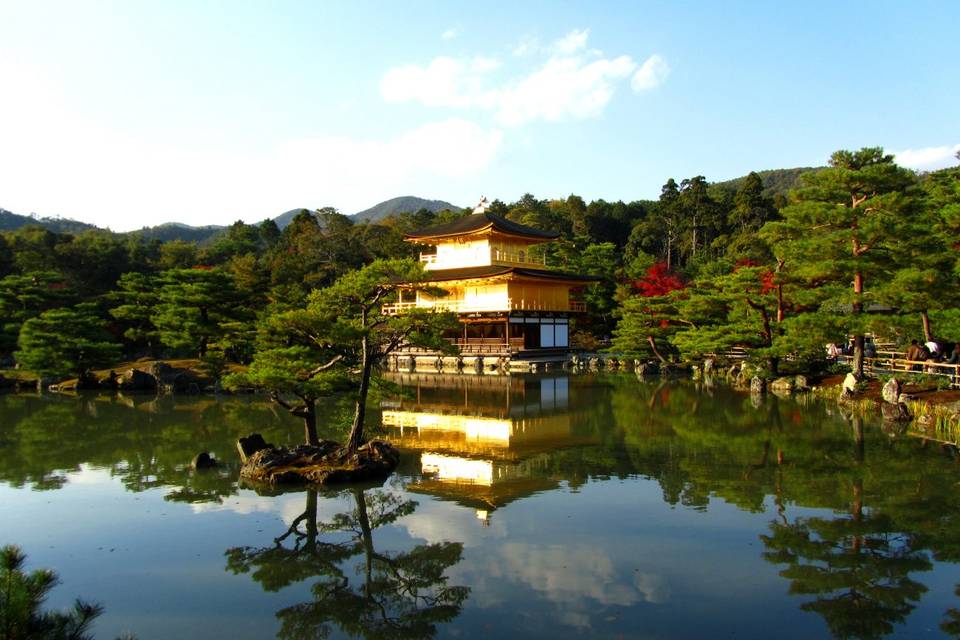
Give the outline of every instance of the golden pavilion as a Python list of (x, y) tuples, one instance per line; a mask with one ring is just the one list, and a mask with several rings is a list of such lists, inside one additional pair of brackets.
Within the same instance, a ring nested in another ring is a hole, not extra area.
[(461, 334), (450, 337), (464, 355), (484, 354), (511, 357), (525, 357), (558, 355), (569, 350), (570, 316), (586, 311), (584, 303), (578, 298), (583, 286), (597, 278), (545, 269), (545, 259), (530, 248), (556, 239), (559, 234), (526, 226), (491, 213), (483, 197), (471, 214), (450, 222), (407, 234), (404, 240), (433, 248), (421, 253), (420, 259), (428, 273), (427, 281), (445, 290), (448, 295), (436, 298), (423, 291), (416, 291), (414, 300), (400, 300), (384, 310), (389, 313), (397, 313), (411, 307), (451, 310), (457, 314), (462, 326)]

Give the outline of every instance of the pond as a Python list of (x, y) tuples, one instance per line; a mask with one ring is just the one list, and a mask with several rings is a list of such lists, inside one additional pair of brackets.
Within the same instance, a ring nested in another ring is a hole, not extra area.
[[(878, 422), (842, 415), (835, 405), (808, 399), (752, 398), (722, 386), (640, 380), (631, 375), (451, 376), (397, 373), (376, 401), (378, 433), (402, 448), (401, 468), (384, 484), (332, 491), (260, 492), (239, 482), (235, 438), (257, 430), (273, 443), (295, 443), (302, 431), (297, 421), (261, 397), (0, 396), (0, 544), (17, 543), (27, 553), (29, 566), (54, 568), (62, 579), (46, 605), (65, 608), (78, 596), (104, 604), (105, 612), (94, 627), (97, 638), (113, 638), (127, 630), (140, 638), (486, 637), (807, 638), (960, 637), (960, 466), (954, 449), (883, 429)], [(335, 398), (321, 403), (328, 436), (336, 436), (349, 402)], [(189, 460), (204, 449), (226, 463), (215, 471), (193, 472)]]

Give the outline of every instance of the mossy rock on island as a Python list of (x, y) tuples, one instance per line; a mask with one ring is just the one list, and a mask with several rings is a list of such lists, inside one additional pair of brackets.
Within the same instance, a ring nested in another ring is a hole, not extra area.
[(395, 470), (399, 462), (399, 451), (389, 443), (377, 439), (364, 444), (352, 454), (338, 443), (331, 441), (322, 441), (317, 445), (299, 445), (293, 448), (277, 447), (267, 447), (250, 454), (241, 467), (240, 476), (253, 482), (274, 485), (306, 484), (325, 485), (366, 482), (385, 479)]

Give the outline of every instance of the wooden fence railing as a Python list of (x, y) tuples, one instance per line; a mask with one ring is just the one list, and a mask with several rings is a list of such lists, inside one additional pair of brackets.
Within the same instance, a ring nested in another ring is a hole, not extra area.
[[(960, 365), (941, 363), (930, 361), (922, 361), (908, 360), (902, 357), (900, 353), (894, 352), (878, 351), (876, 357), (864, 358), (864, 369), (872, 373), (898, 374), (896, 373), (920, 374), (946, 378), (949, 382), (951, 388), (960, 388)], [(837, 361), (850, 364), (853, 360), (853, 356), (838, 356)]]

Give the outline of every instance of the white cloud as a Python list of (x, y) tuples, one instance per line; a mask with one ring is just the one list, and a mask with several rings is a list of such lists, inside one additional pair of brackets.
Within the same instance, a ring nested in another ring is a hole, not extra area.
[(407, 65), (391, 69), (386, 73), (381, 82), (381, 95), (387, 102), (394, 103), (417, 101), (427, 107), (456, 107), (463, 108), (475, 106), (488, 107), (493, 105), (495, 98), (493, 92), (484, 89), (484, 76), (497, 68), (495, 59), (480, 57), (469, 60), (460, 60), (448, 57), (437, 57), (425, 67), (414, 65)]
[(633, 90), (638, 92), (655, 88), (663, 83), (669, 75), (671, 69), (665, 60), (658, 53), (650, 56), (636, 72), (633, 76), (631, 83)]
[(612, 97), (615, 89), (614, 81), (628, 76), (636, 66), (629, 56), (622, 56), (612, 60), (602, 59), (587, 63), (576, 57), (552, 57), (544, 67), (524, 79), (516, 85), (499, 93), (497, 117), (500, 122), (510, 125), (517, 125), (539, 119), (556, 122), (569, 118), (581, 119), (600, 115)]
[(560, 55), (570, 55), (580, 50), (585, 48), (589, 35), (589, 29), (575, 29), (560, 39), (554, 42), (552, 46), (553, 51)]
[[(0, 101), (0, 206), (15, 212), (66, 216), (121, 230), (178, 220), (192, 224), (223, 224), (240, 218), (252, 223), (294, 207), (334, 205), (349, 213), (409, 190), (412, 184), (429, 184), (443, 178), (449, 190), (451, 182), (481, 173), (491, 164), (501, 148), (502, 132), (456, 117), (426, 124), (385, 138), (326, 136), (280, 141), (266, 149), (236, 151), (152, 137), (133, 138), (97, 126), (67, 109), (67, 101), (32, 67), (0, 61), (0, 84), (13, 99)], [(490, 67), (489, 60), (479, 59), (476, 68)]]
[(540, 50), (539, 40), (535, 37), (531, 36), (524, 37), (520, 42), (508, 48), (514, 56), (521, 57), (534, 53)]
[(450, 40), (454, 39), (458, 37), (460, 33), (460, 29), (455, 27), (445, 30), (441, 35), (442, 40)]
[[(417, 102), (425, 106), (438, 108), (479, 109), (493, 112), (498, 122), (504, 125), (515, 126), (538, 120), (554, 122), (600, 116), (613, 96), (618, 84), (636, 72), (631, 81), (635, 90), (647, 89), (662, 83), (669, 73), (669, 67), (660, 55), (651, 56), (638, 71), (636, 62), (629, 56), (606, 57), (601, 52), (587, 49), (589, 30), (574, 30), (548, 47), (549, 57), (538, 66), (518, 76), (505, 78), (501, 63), (495, 59), (481, 57), (458, 59), (444, 56), (438, 57), (425, 66), (410, 64), (388, 70), (381, 82), (381, 95), (389, 103)], [(530, 45), (522, 43), (513, 53), (526, 54)]]
[(930, 171), (957, 165), (956, 155), (960, 150), (960, 144), (934, 147), (930, 147), (891, 152), (895, 155), (898, 164), (911, 169), (925, 171)]

